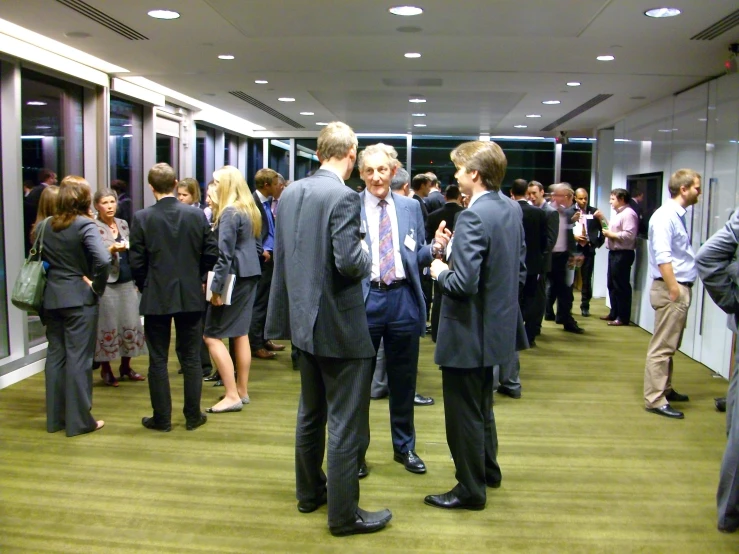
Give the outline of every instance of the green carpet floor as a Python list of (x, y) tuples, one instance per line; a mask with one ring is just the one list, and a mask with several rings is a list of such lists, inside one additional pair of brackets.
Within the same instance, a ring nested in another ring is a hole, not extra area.
[[(182, 386), (172, 352), (170, 375), (173, 384), (174, 428), (170, 434), (153, 433), (140, 426), (141, 417), (150, 413), (147, 383), (124, 382), (116, 389), (103, 386), (96, 373), (93, 415), (107, 422), (103, 431), (71, 439), (45, 431), (43, 373), (0, 391), (0, 552), (138, 553), (295, 552), (701, 552), (739, 552), (739, 536), (720, 534), (716, 529), (715, 491), (725, 439), (724, 416), (715, 411), (712, 398), (725, 395), (727, 382), (681, 354), (676, 357), (674, 387), (691, 398), (681, 422), (645, 413), (642, 396), (643, 362), (649, 335), (638, 328), (610, 328), (597, 319), (606, 309), (598, 302), (590, 319), (578, 318), (587, 333), (577, 337), (548, 322), (536, 348), (521, 354), (523, 399), (496, 396), (495, 412), (499, 434), (503, 487), (489, 491), (487, 509), (481, 512), (448, 512), (423, 505), (423, 496), (447, 491), (454, 483), (454, 470), (446, 443), (440, 373), (433, 364), (433, 345), (427, 337), (422, 342), (418, 392), (436, 397), (437, 405), (416, 409), (417, 451), (429, 468), (427, 475), (412, 475), (392, 460), (386, 399), (371, 403), (372, 441), (368, 455), (371, 475), (361, 483), (361, 506), (370, 510), (390, 507), (395, 517), (386, 531), (372, 535), (333, 539), (327, 531), (325, 508), (305, 516), (295, 509), (293, 448), (300, 375), (291, 370), (289, 353), (281, 353), (277, 361), (254, 361), (250, 386), (251, 403), (240, 413), (210, 416), (206, 427), (186, 433), (181, 412)], [(221, 390), (204, 386), (203, 408), (214, 403)], [(138, 358), (133, 366), (143, 373), (147, 360)]]

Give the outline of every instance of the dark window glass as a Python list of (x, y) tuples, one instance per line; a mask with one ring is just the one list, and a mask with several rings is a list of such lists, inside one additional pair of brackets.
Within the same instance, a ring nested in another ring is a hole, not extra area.
[(173, 167), (176, 173), (178, 172), (179, 164), (179, 138), (157, 133), (156, 138), (156, 163), (166, 163)]
[(562, 146), (561, 170), (560, 181), (569, 183), (573, 189), (584, 188), (590, 195), (590, 188), (592, 169), (592, 143), (588, 142), (571, 142)]
[(117, 98), (111, 96), (110, 103), (110, 126), (109, 149), (111, 186), (118, 192), (121, 211), (117, 216), (126, 219), (135, 211), (143, 208), (143, 188), (144, 184), (143, 167), (143, 109), (141, 105)]

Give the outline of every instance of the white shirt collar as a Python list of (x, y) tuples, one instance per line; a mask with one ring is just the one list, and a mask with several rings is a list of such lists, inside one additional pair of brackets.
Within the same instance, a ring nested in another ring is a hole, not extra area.
[(478, 199), (482, 196), (489, 193), (491, 191), (487, 190), (484, 190), (486, 191), (481, 191), (474, 194), (471, 198), (468, 207), (470, 209), (477, 199)]
[(262, 203), (266, 202), (270, 199), (269, 198), (263, 195), (259, 190), (260, 189), (256, 189), (256, 192), (259, 198)]
[(670, 199), (671, 204), (672, 203), (673, 207), (677, 214), (681, 217), (688, 211), (675, 200), (674, 199)]
[(319, 168), (324, 170), (329, 171), (337, 176), (344, 185), (346, 183), (345, 182), (342, 176), (338, 172), (338, 171), (333, 168), (329, 166), (321, 166), (323, 167)]

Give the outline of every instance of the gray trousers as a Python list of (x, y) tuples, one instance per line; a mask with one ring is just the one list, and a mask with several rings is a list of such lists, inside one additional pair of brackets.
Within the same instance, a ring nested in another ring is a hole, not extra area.
[(496, 366), (499, 370), (499, 385), (503, 386), (512, 391), (521, 391), (520, 372), (520, 361), (519, 352), (515, 352), (514, 358), (507, 364)]
[(90, 413), (92, 405), (92, 372), (98, 317), (98, 305), (62, 309), (46, 310), (44, 314), (48, 346), (45, 370), (46, 393), (47, 431), (51, 433), (64, 429), (69, 437), (90, 432), (96, 429), (96, 421)]
[(736, 530), (739, 526), (739, 342), (737, 342), (734, 371), (731, 379), (727, 396), (727, 431), (728, 439), (721, 466), (717, 496), (718, 518), (718, 527), (723, 530)]
[[(372, 359), (343, 359), (319, 357), (298, 349), (297, 362), (301, 376), (301, 390), (296, 429), (296, 497), (299, 502), (316, 501), (326, 490), (328, 503), (328, 523), (330, 527), (342, 526), (355, 521), (359, 498), (358, 460), (361, 436), (368, 429), (370, 380)], [(327, 476), (322, 469), (326, 440), (326, 426), (328, 430)]]

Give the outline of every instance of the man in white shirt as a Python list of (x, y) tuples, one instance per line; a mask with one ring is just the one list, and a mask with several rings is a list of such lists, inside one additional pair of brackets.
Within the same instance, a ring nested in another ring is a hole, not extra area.
[(701, 175), (692, 170), (680, 169), (671, 176), (669, 184), (671, 199), (653, 213), (649, 225), (649, 271), (653, 281), (650, 292), (650, 302), (655, 311), (654, 332), (647, 351), (644, 380), (644, 394), (646, 411), (672, 418), (682, 419), (684, 414), (670, 406), (669, 402), (689, 401), (688, 396), (677, 393), (672, 387), (673, 357), (680, 345), (691, 300), (692, 287), (698, 276), (686, 218), (686, 208), (696, 204), (701, 193)]

